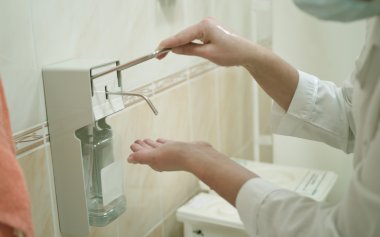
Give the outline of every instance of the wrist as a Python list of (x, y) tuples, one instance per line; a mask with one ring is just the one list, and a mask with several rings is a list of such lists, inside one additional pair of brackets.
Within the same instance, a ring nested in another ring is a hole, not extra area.
[(251, 42), (248, 43), (250, 43), (246, 48), (242, 64), (242, 66), (248, 70), (255, 68), (253, 67), (258, 67), (259, 64), (260, 66), (260, 60), (261, 62), (264, 56), (265, 58), (265, 51), (266, 49), (259, 45)]
[(187, 171), (193, 174), (199, 179), (203, 181), (204, 181), (205, 175), (207, 172), (207, 167), (212, 167), (212, 163), (211, 165), (208, 159), (202, 159), (198, 157), (191, 157), (193, 158), (188, 158), (185, 162), (186, 171)]
[(207, 149), (207, 151), (203, 150), (199, 154), (195, 154), (194, 156), (186, 158), (185, 163), (186, 171), (193, 173), (193, 174), (201, 180), (205, 182), (208, 178), (207, 176), (214, 171), (219, 169), (223, 162), (224, 155), (211, 148), (212, 149)]

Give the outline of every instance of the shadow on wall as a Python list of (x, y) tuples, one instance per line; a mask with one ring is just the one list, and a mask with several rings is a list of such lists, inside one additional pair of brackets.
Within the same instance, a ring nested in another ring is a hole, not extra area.
[(164, 14), (164, 17), (170, 22), (175, 20), (176, 19), (175, 14), (176, 13), (175, 9), (177, 2), (176, 0), (159, 0), (159, 3), (162, 10)]

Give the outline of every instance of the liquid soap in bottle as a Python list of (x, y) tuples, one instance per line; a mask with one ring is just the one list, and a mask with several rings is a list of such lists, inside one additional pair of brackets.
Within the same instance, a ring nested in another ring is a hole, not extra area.
[(105, 226), (110, 223), (122, 214), (126, 209), (126, 199), (123, 193), (123, 174), (121, 162), (115, 161), (113, 151), (113, 141), (111, 128), (106, 122), (104, 117), (94, 123), (81, 128), (76, 131), (76, 135), (81, 141), (82, 154), (83, 162), (86, 193), (88, 212), (90, 225), (100, 227)]

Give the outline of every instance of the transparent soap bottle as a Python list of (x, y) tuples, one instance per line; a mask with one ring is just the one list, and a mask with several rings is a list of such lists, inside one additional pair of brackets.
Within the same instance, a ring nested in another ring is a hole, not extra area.
[(88, 210), (89, 219), (90, 225), (100, 227), (105, 226), (110, 223), (123, 213), (126, 209), (126, 199), (123, 193), (123, 179), (121, 163), (115, 162), (113, 151), (113, 143), (111, 127), (106, 122), (104, 118), (77, 130), (75, 135), (81, 140), (82, 156), (83, 160), (85, 184)]

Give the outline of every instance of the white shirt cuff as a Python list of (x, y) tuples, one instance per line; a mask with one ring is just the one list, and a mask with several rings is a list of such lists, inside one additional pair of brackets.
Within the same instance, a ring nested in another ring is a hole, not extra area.
[(274, 132), (279, 134), (288, 135), (292, 135), (299, 125), (300, 125), (299, 120), (306, 121), (312, 119), (313, 110), (317, 97), (317, 92), (319, 80), (318, 78), (314, 76), (298, 70), (299, 74), (299, 79), (297, 87), (294, 95), (290, 105), (286, 113), (275, 101), (272, 107), (271, 121)]
[(240, 189), (237, 196), (236, 201), (236, 207), (239, 213), (241, 219), (243, 223), (250, 236), (256, 236), (259, 232), (258, 227), (258, 223), (260, 212), (260, 208), (263, 203), (270, 193), (281, 189), (273, 184), (261, 178), (254, 178), (247, 181)]

